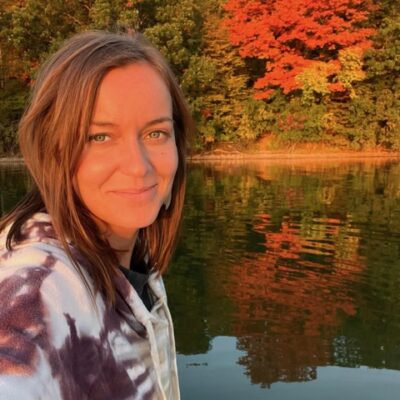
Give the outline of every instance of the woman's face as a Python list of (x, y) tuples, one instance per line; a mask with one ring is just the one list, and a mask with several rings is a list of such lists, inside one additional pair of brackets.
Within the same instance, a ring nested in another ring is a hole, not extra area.
[(100, 86), (86, 146), (81, 156), (76, 175), (77, 191), (85, 205), (93, 214), (100, 225), (106, 226), (109, 234), (126, 239), (135, 237), (137, 230), (153, 223), (157, 216), (162, 205), (168, 197), (171, 190), (178, 164), (177, 148), (175, 143), (171, 96), (164, 82), (156, 71), (147, 63), (141, 62), (112, 70), (106, 74)]

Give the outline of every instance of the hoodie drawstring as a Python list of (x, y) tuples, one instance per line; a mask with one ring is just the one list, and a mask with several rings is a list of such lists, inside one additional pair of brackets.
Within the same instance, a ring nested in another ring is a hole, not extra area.
[(169, 343), (171, 351), (171, 366), (170, 364), (171, 372), (171, 387), (172, 391), (176, 396), (176, 398), (172, 399), (167, 398), (162, 384), (160, 375), (161, 367), (157, 343), (153, 326), (152, 318), (147, 320), (145, 324), (145, 327), (147, 331), (150, 345), (150, 353), (155, 369), (157, 382), (161, 396), (160, 400), (175, 400), (180, 399), (180, 391), (178, 379), (178, 374), (176, 358), (176, 353), (175, 342), (172, 318), (168, 307), (164, 301), (162, 301), (161, 306), (165, 313), (167, 319), (168, 329)]
[(179, 400), (180, 398), (180, 391), (178, 377), (177, 361), (175, 341), (173, 323), (171, 314), (168, 307), (164, 300), (162, 303), (165, 313), (167, 317), (170, 342), (170, 346), (172, 354), (172, 364), (171, 369), (172, 375), (171, 379), (173, 380), (172, 384), (174, 389), (174, 393), (177, 393)]
[(162, 397), (160, 400), (168, 400), (166, 397), (165, 392), (162, 385), (160, 374), (161, 365), (160, 364), (160, 359), (158, 351), (157, 341), (156, 340), (152, 322), (150, 319), (146, 321), (145, 327), (148, 334), (150, 346), (150, 350), (151, 358), (153, 362), (156, 375), (157, 384)]

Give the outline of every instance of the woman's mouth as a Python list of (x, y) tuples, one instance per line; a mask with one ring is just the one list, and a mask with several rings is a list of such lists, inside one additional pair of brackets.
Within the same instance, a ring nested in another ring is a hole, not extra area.
[(110, 190), (109, 192), (117, 196), (129, 199), (134, 199), (141, 200), (143, 199), (152, 197), (155, 192), (155, 191), (157, 184), (147, 186), (131, 188), (126, 188), (114, 190)]

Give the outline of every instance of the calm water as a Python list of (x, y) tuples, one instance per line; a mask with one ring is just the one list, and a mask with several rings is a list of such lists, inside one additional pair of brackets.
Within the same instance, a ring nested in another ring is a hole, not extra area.
[[(248, 400), (259, 399), (328, 400), (332, 399), (395, 400), (400, 399), (400, 163), (374, 160), (367, 162), (310, 162), (264, 163), (191, 165), (181, 242), (166, 280), (171, 308), (174, 316), (182, 394), (184, 400), (213, 399)], [(8, 210), (26, 190), (29, 181), (21, 168), (0, 167), (0, 211)]]

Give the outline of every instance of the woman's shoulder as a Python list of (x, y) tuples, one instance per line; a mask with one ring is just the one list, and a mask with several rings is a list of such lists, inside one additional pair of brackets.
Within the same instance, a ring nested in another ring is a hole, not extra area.
[[(60, 398), (58, 384), (54, 376), (68, 375), (71, 371), (65, 372), (65, 363), (71, 366), (71, 358), (86, 354), (84, 345), (97, 342), (104, 327), (102, 319), (105, 305), (100, 296), (92, 297), (90, 290), (54, 235), (49, 218), (45, 215), (39, 215), (32, 221), (28, 221), (22, 232), (22, 239), (9, 250), (5, 245), (5, 237), (1, 237), (0, 254), (0, 296), (2, 303), (0, 310), (0, 335), (2, 339), (0, 346), (0, 383), (5, 393), (10, 393), (9, 398), (18, 398), (20, 391), (25, 395), (29, 392), (29, 398)], [(26, 387), (13, 385), (12, 381), (25, 383)], [(49, 387), (55, 389), (51, 396)]]
[[(33, 216), (23, 223), (18, 236), (18, 242), (12, 242), (12, 247), (16, 249), (34, 244), (39, 245), (37, 244), (49, 245), (53, 247), (53, 249), (61, 249), (62, 246), (56, 234), (50, 216), (46, 213), (40, 212), (33, 215)], [(0, 255), (7, 251), (6, 245), (7, 237), (12, 226), (12, 223), (11, 223), (0, 232)]]
[(0, 293), (3, 300), (7, 298), (11, 301), (17, 299), (29, 303), (33, 298), (38, 297), (50, 308), (55, 306), (61, 311), (70, 312), (78, 310), (85, 312), (85, 303), (92, 303), (90, 280), (83, 270), (80, 274), (57, 239), (48, 214), (40, 213), (33, 216), (23, 227), (21, 240), (17, 243), (12, 245), (11, 249), (7, 249), (5, 242), (6, 231), (0, 239)]
[(10, 227), (7, 227), (0, 235), (0, 279), (1, 281), (12, 275), (18, 274), (23, 276), (28, 275), (34, 275), (44, 277), (50, 276), (54, 273), (64, 273), (73, 272), (74, 268), (72, 262), (55, 234), (49, 215), (45, 213), (37, 213), (22, 226), (20, 235), (18, 242), (12, 243), (10, 249), (6, 245), (7, 235)]

